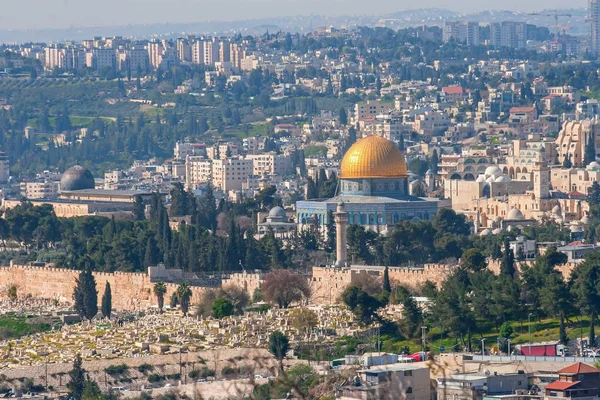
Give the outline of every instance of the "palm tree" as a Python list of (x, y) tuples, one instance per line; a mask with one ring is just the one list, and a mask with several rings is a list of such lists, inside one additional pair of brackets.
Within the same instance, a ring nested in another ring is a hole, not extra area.
[(185, 283), (181, 283), (177, 289), (177, 296), (179, 300), (180, 306), (184, 316), (186, 316), (188, 312), (190, 303), (191, 295), (192, 297), (192, 292), (188, 284), (184, 282)]
[(166, 285), (162, 282), (157, 282), (154, 286), (153, 291), (157, 299), (159, 310), (161, 314), (163, 312), (164, 302), (164, 297), (167, 291)]

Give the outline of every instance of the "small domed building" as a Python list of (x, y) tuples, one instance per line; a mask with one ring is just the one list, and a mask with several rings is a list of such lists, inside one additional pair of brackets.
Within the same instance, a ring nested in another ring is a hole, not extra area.
[(450, 201), (430, 198), (421, 198), (410, 195), (409, 188), (407, 165), (403, 154), (394, 143), (378, 135), (370, 135), (359, 140), (347, 151), (341, 163), (337, 196), (330, 199), (316, 199), (297, 202), (297, 222), (300, 227), (310, 225), (315, 222), (321, 226), (327, 225), (329, 213), (335, 213), (337, 204), (341, 202), (345, 205), (345, 211), (348, 216), (348, 224), (359, 224), (370, 230), (384, 232), (402, 220), (431, 220), (440, 209), (450, 207)]
[(287, 238), (291, 232), (296, 231), (296, 224), (290, 221), (285, 210), (281, 207), (277, 206), (270, 210), (264, 222), (260, 222), (258, 225), (258, 233), (259, 237), (270, 231), (272, 231), (275, 237), (280, 238)]

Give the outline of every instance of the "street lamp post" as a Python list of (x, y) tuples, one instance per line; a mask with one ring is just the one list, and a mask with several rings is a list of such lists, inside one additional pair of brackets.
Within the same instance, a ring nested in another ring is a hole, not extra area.
[(507, 339), (508, 349), (508, 354), (510, 359), (512, 360), (511, 345), (510, 347), (511, 342), (510, 339)]
[(421, 328), (422, 332), (422, 351), (425, 352), (426, 344), (426, 331), (427, 327), (426, 326), (422, 326)]
[(527, 355), (531, 356), (531, 319), (532, 313), (529, 313), (528, 316), (528, 325), (529, 335), (528, 333), (529, 339), (528, 344), (529, 354)]
[(486, 355), (485, 354), (485, 340), (487, 339), (483, 338), (481, 340), (482, 345), (481, 348), (482, 352), (482, 356)]

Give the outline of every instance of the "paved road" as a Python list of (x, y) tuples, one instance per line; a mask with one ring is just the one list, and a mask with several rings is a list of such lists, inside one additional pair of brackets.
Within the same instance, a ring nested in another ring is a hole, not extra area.
[[(261, 385), (267, 383), (268, 379), (264, 378), (255, 380), (253, 384), (249, 383), (249, 379), (225, 380), (209, 382), (196, 383), (166, 388), (158, 388), (148, 391), (154, 397), (168, 393), (170, 391), (177, 391), (182, 394), (186, 394), (192, 398), (203, 399), (215, 399), (242, 398), (250, 395), (255, 386)], [(131, 398), (140, 396), (141, 391), (127, 391), (123, 393), (123, 398)]]

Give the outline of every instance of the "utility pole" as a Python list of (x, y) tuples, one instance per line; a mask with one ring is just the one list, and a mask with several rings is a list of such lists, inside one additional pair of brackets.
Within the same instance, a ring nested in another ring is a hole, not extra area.
[(529, 351), (529, 356), (531, 356), (531, 319), (532, 313), (529, 313), (528, 316), (528, 331), (529, 341), (528, 345)]
[(487, 339), (483, 338), (482, 337), (481, 342), (482, 356), (486, 355), (485, 354), (485, 340)]
[(422, 334), (422, 351), (425, 352), (426, 350), (426, 331), (427, 327), (425, 326), (421, 326)]

